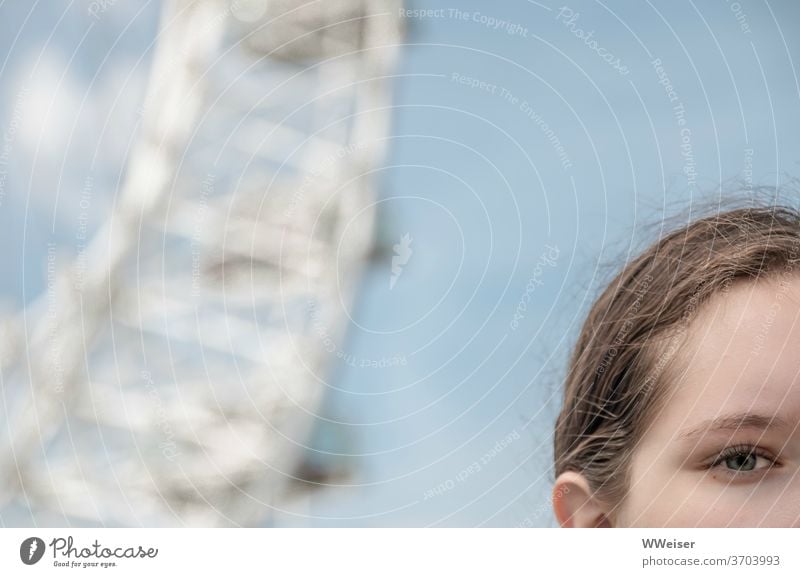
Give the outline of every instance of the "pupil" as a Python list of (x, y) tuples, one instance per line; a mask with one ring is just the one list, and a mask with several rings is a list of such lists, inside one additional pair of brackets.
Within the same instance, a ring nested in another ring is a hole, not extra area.
[(743, 454), (732, 457), (727, 460), (728, 468), (746, 471), (752, 470), (755, 468), (756, 460), (756, 456), (751, 453), (747, 454)]

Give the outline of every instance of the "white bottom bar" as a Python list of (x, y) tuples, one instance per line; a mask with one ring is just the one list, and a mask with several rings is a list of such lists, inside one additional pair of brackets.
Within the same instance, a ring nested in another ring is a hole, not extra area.
[[(0, 575), (179, 575), (196, 574), (200, 575), (361, 576), (482, 576), (578, 574), (597, 575), (695, 574), (700, 575), (800, 575), (800, 529), (568, 530), (557, 529), (121, 529), (1, 529)], [(41, 559), (31, 566), (24, 563), (37, 557)]]

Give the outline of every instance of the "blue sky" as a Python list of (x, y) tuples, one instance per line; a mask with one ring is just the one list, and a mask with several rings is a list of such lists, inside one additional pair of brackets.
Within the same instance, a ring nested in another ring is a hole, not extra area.
[[(408, 234), (413, 252), (393, 287), (390, 258), (375, 262), (364, 280), (345, 347), (358, 366), (342, 362), (335, 366), (326, 419), (317, 436), (317, 458), (330, 460), (335, 452), (354, 471), (348, 487), (331, 488), (285, 512), (278, 522), (291, 525), (549, 525), (552, 521), (547, 503), (551, 474), (551, 432), (566, 355), (588, 305), (615, 269), (653, 238), (663, 217), (722, 198), (751, 194), (756, 187), (789, 185), (798, 174), (800, 7), (796, 2), (571, 2), (567, 4), (515, 0), (501, 3), (427, 1), (412, 2), (402, 19), (407, 31), (394, 83), (393, 122), (388, 156), (379, 170), (380, 243), (389, 251)], [(157, 3), (112, 6), (99, 25), (86, 15), (86, 2), (4, 3), (0, 23), (0, 122), (10, 143), (0, 203), (0, 268), (0, 307), (9, 312), (45, 290), (47, 244), (54, 241), (65, 254), (74, 253), (80, 191), (92, 173), (94, 196), (87, 226), (90, 233), (108, 215), (142, 98), (159, 11)], [(405, 361), (388, 367), (370, 366), (391, 357)]]

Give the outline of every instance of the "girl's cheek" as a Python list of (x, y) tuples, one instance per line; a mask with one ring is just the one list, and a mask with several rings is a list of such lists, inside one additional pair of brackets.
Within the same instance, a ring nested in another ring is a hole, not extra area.
[(768, 526), (797, 526), (800, 521), (800, 485), (796, 482), (787, 484), (787, 475), (774, 475), (770, 477), (764, 477), (760, 482), (732, 484), (719, 483), (718, 494), (713, 512), (715, 522), (719, 521), (722, 525), (747, 527)]

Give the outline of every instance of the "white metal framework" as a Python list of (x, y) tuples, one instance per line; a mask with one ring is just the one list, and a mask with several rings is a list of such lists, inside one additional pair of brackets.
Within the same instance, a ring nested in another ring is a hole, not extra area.
[(7, 430), (0, 439), (3, 502), (17, 501), (48, 522), (124, 525), (251, 525), (266, 522), (279, 504), (300, 458), (325, 389), (326, 366), (337, 354), (330, 346), (342, 333), (358, 273), (372, 243), (374, 170), (383, 154), (390, 114), (388, 81), (399, 36), (398, 5), (391, 0), (222, 2), (176, 0), (165, 6), (136, 146), (131, 154), (111, 219), (67, 268), (53, 257), (47, 294), (2, 328), (0, 363)]

